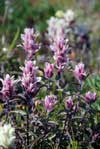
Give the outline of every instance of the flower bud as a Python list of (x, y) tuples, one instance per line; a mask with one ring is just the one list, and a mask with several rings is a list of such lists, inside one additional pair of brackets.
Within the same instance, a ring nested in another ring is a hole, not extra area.
[(64, 16), (64, 12), (62, 10), (58, 10), (58, 12), (57, 10), (55, 16), (59, 18), (63, 17)]
[(99, 138), (99, 133), (95, 133), (92, 137), (92, 140), (95, 141)]
[(13, 94), (14, 88), (14, 79), (12, 76), (11, 78), (9, 74), (7, 74), (4, 80), (2, 80), (3, 87), (1, 91), (3, 95), (4, 98), (8, 98)]
[(67, 23), (69, 23), (70, 26), (70, 23), (74, 21), (75, 19), (75, 14), (72, 10), (68, 9), (70, 10), (67, 10), (64, 16), (65, 19)]
[(84, 64), (83, 63), (79, 63), (79, 64), (75, 66), (74, 73), (75, 78), (80, 82), (84, 80), (86, 76), (85, 67), (84, 69)]
[(73, 101), (71, 97), (69, 97), (65, 102), (65, 107), (69, 109), (73, 109), (72, 108), (74, 104)]
[(53, 75), (54, 69), (54, 65), (49, 63), (46, 63), (44, 71), (46, 79), (47, 78), (51, 78)]
[(37, 88), (37, 82), (41, 82), (40, 81), (38, 78), (37, 76), (36, 78), (37, 68), (33, 63), (32, 61), (25, 61), (25, 67), (22, 67), (21, 70), (23, 71), (22, 78), (21, 83), (22, 81), (22, 86), (23, 86), (26, 92), (26, 93), (30, 93), (33, 94)]
[(85, 99), (87, 103), (95, 102), (97, 98), (97, 94), (94, 92), (92, 92), (88, 91), (85, 95)]
[(4, 124), (4, 126), (0, 126), (0, 146), (3, 146), (5, 148), (9, 148), (7, 147), (13, 146), (16, 136), (15, 138), (15, 128), (14, 128), (9, 124)]
[(51, 112), (54, 108), (55, 104), (56, 106), (57, 101), (57, 97), (54, 95), (48, 95), (50, 96), (46, 96), (44, 100), (44, 106), (47, 112)]
[(22, 47), (24, 48), (28, 55), (30, 57), (38, 51), (40, 47), (36, 40), (36, 36), (35, 32), (33, 28), (25, 28), (24, 30), (24, 34), (21, 34), (22, 43)]

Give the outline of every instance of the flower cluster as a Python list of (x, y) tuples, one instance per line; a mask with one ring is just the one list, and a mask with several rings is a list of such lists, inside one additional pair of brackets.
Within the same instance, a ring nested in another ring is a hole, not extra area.
[(11, 75), (7, 74), (4, 80), (1, 80), (3, 85), (2, 90), (1, 90), (4, 100), (9, 98), (13, 95), (14, 91), (14, 86), (15, 80), (14, 82), (14, 77), (10, 77), (10, 76)]
[(66, 64), (69, 62), (68, 51), (69, 51), (68, 40), (64, 40), (64, 38), (59, 38), (61, 39), (57, 39), (50, 47), (53, 52), (54, 56), (55, 64), (58, 70), (58, 72), (61, 72)]
[(24, 30), (24, 34), (21, 34), (21, 38), (23, 42), (22, 41), (22, 46), (25, 50), (29, 58), (30, 58), (39, 50), (40, 46), (37, 42), (36, 38), (36, 34), (33, 28), (25, 28)]
[(14, 145), (15, 139), (16, 138), (15, 135), (15, 128), (14, 128), (9, 124), (4, 124), (4, 126), (0, 126), (0, 146), (5, 147), (3, 148), (7, 148), (10, 147)]
[[(96, 92), (88, 91), (89, 90), (85, 84), (85, 80), (88, 76), (85, 67), (84, 63), (80, 62), (81, 63), (76, 64), (74, 60), (69, 58), (69, 54), (72, 48), (76, 46), (70, 42), (69, 36), (66, 36), (66, 31), (68, 28), (72, 28), (75, 21), (75, 17), (73, 11), (69, 10), (65, 14), (60, 11), (55, 15), (60, 18), (51, 18), (49, 24), (48, 33), (51, 39), (52, 39), (50, 43), (51, 57), (48, 56), (48, 61), (44, 60), (43, 66), (37, 58), (38, 56), (33, 57), (38, 61), (32, 61), (32, 56), (36, 53), (39, 48), (39, 44), (37, 42), (34, 30), (30, 28), (26, 28), (21, 36), (22, 42), (22, 46), (26, 52), (27, 56), (24, 67), (21, 67), (22, 72), (20, 76), (15, 75), (17, 80), (17, 76), (19, 81), (16, 81), (16, 91), (14, 87), (15, 82), (14, 78), (7, 74), (3, 81), (1, 78), (2, 84), (2, 88), (0, 93), (2, 93), (4, 99), (11, 99), (10, 102), (2, 102), (0, 109), (2, 112), (0, 114), (0, 119), (5, 125), (0, 127), (0, 146), (5, 148), (9, 148), (13, 146), (15, 141), (17, 148), (41, 148), (42, 146), (45, 148), (50, 148), (54, 144), (53, 148), (58, 148), (59, 145), (61, 149), (62, 148), (66, 148), (76, 143), (80, 140), (79, 144), (83, 146), (84, 144), (90, 147), (91, 142), (99, 139), (100, 133), (93, 130), (93, 125), (95, 125), (94, 117), (96, 113), (95, 107), (91, 106), (97, 99), (97, 95)], [(5, 124), (11, 120), (14, 128), (9, 124)], [(15, 137), (15, 129), (16, 127), (16, 134), (19, 135)], [(14, 93), (15, 97), (11, 98)], [(38, 64), (38, 67), (35, 65)], [(79, 83), (75, 82), (78, 81)]]
[(46, 96), (44, 100), (44, 106), (47, 112), (51, 112), (54, 108), (57, 102), (57, 97), (54, 95), (48, 95), (50, 96)]
[(66, 21), (68, 24), (69, 25), (71, 25), (72, 22), (75, 21), (75, 13), (71, 10), (70, 9), (66, 11), (64, 15), (64, 17)]
[(32, 61), (25, 61), (25, 67), (21, 67), (21, 69), (23, 72), (22, 76), (22, 80), (21, 81), (24, 88), (27, 93), (34, 93), (35, 88), (36, 90), (37, 84), (37, 80), (38, 82), (36, 75), (37, 71), (37, 67), (34, 65)]
[(85, 99), (87, 103), (95, 102), (97, 98), (97, 94), (94, 92), (92, 92), (88, 91), (85, 95)]
[(75, 21), (75, 15), (73, 11), (71, 10), (67, 10), (65, 14), (61, 11), (56, 12), (56, 17), (51, 17), (50, 20), (48, 20), (47, 24), (48, 22), (48, 35), (50, 40), (51, 38), (51, 41), (55, 41), (55, 39), (57, 39), (59, 37), (65, 36), (65, 38), (68, 31), (69, 33), (69, 27), (72, 22)]
[(50, 78), (53, 76), (54, 70), (54, 64), (46, 63), (45, 65), (44, 74), (45, 72), (45, 77), (49, 79)]
[(57, 37), (62, 37), (65, 33), (66, 24), (64, 19), (62, 18), (59, 19), (55, 17), (51, 17), (49, 21), (48, 22), (48, 36), (51, 41), (55, 41), (55, 39), (59, 38)]
[(65, 105), (65, 107), (69, 109), (72, 109), (73, 105), (74, 105), (73, 100), (70, 96), (67, 100), (66, 98)]
[(80, 84), (84, 79), (85, 79), (87, 75), (85, 69), (85, 67), (83, 63), (80, 63), (76, 65), (74, 71), (75, 78), (79, 81)]

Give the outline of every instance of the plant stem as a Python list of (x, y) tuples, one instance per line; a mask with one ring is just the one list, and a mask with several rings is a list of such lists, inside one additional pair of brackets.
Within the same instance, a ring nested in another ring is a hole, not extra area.
[(27, 104), (27, 111), (26, 109), (27, 113), (27, 129), (26, 127), (27, 131), (26, 135), (27, 137), (27, 149), (29, 149), (29, 108)]
[(6, 121), (8, 121), (9, 117), (9, 99), (7, 99), (7, 100), (6, 104), (7, 102), (7, 106), (6, 117)]

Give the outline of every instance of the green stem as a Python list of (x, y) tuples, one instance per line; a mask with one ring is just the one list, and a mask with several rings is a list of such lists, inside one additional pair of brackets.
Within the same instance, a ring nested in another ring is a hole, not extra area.
[(27, 115), (27, 126), (26, 130), (27, 130), (26, 134), (27, 140), (27, 149), (29, 149), (29, 108), (28, 105), (26, 109)]

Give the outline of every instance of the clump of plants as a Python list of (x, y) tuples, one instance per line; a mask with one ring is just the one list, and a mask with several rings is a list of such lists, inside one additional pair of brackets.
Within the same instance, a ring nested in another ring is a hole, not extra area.
[[(71, 149), (86, 148), (92, 148), (96, 146), (99, 146), (100, 132), (95, 129), (97, 126), (99, 127), (95, 121), (95, 118), (98, 112), (94, 105), (98, 97), (97, 93), (93, 90), (88, 89), (90, 88), (85, 88), (85, 84), (87, 79), (90, 74), (88, 70), (85, 67), (84, 63), (82, 62), (77, 63), (69, 56), (71, 52), (72, 47), (67, 36), (63, 33), (56, 36), (51, 40), (50, 36), (47, 37), (50, 39), (48, 52), (45, 57), (39, 59), (39, 53), (43, 47), (41, 49), (42, 44), (38, 40), (38, 35), (35, 29), (31, 28), (25, 28), (23, 34), (21, 34), (21, 44), (17, 45), (18, 48), (22, 48), (25, 52), (26, 56), (24, 65), (20, 66), (18, 75), (14, 76), (10, 76), (9, 74), (5, 74), (3, 78), (0, 79), (1, 83), (0, 100), (1, 104), (0, 123), (0, 146), (4, 148), (13, 149), (13, 148), (20, 149), (31, 149), (35, 148), (40, 149), (44, 148), (46, 149), (59, 148), (63, 149), (67, 148)], [(72, 15), (67, 14), (69, 19), (67, 20), (70, 26), (74, 21)]]

